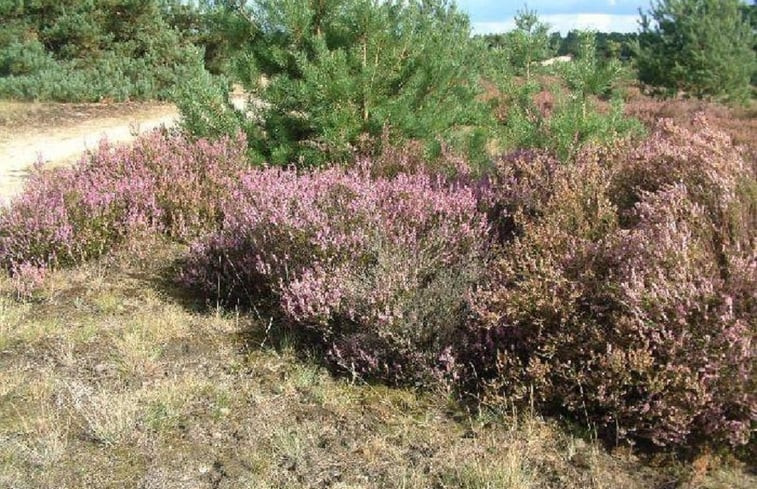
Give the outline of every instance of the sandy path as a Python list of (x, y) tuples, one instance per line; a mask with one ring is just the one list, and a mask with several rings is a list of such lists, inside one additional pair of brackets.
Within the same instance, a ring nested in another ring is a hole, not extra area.
[(52, 127), (48, 124), (41, 124), (34, 127), (12, 130), (12, 137), (0, 141), (0, 203), (4, 203), (21, 190), (31, 167), (40, 157), (48, 165), (68, 164), (77, 161), (83, 152), (97, 147), (99, 141), (104, 137), (113, 142), (127, 142), (132, 140), (139, 134), (156, 128), (162, 125), (169, 127), (177, 123), (178, 113), (172, 105), (159, 105), (143, 108), (123, 116), (99, 117), (73, 123), (64, 123), (57, 127)]

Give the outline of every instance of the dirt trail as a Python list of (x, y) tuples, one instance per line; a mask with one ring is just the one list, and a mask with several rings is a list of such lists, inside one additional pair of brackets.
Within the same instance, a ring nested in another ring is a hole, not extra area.
[[(112, 142), (127, 142), (133, 140), (137, 134), (143, 133), (163, 125), (169, 127), (177, 123), (178, 113), (174, 106), (165, 104), (152, 104), (124, 110), (117, 108), (107, 110), (105, 114), (95, 114), (93, 118), (86, 110), (78, 112), (74, 111), (61, 118), (51, 113), (36, 114), (31, 124), (29, 120), (17, 121), (12, 117), (8, 117), (0, 129), (0, 203), (4, 203), (21, 190), (32, 165), (40, 158), (48, 165), (68, 164), (77, 161), (85, 151), (96, 148), (102, 137)], [(0, 113), (3, 109), (9, 112), (6, 107), (0, 106)]]

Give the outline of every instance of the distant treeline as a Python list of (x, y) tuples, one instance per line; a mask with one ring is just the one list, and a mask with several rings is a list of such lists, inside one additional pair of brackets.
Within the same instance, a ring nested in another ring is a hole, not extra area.
[[(612, 32), (595, 32), (596, 50), (598, 57), (608, 59), (612, 58), (624, 61), (632, 59), (638, 51), (636, 47), (640, 40), (639, 33), (635, 32), (626, 33)], [(549, 34), (549, 50), (552, 55), (557, 56), (570, 55), (574, 57), (580, 53), (580, 30), (571, 30), (564, 36), (559, 32), (553, 32)], [(752, 4), (742, 3), (739, 8), (742, 18), (750, 24), (753, 32), (757, 32), (757, 3), (753, 2)], [(490, 48), (502, 48), (507, 45), (509, 33), (494, 33), (476, 36), (482, 38)], [(752, 49), (757, 52), (757, 43)], [(752, 84), (757, 83), (757, 79), (753, 79)]]
[[(613, 58), (623, 60), (628, 60), (634, 56), (633, 46), (638, 40), (638, 33), (596, 32), (595, 37), (597, 56), (606, 59)], [(578, 56), (580, 49), (580, 30), (570, 30), (567, 35), (563, 36), (558, 32), (550, 33), (549, 38), (549, 50), (555, 56), (563, 56), (567, 55)], [(508, 39), (508, 33), (480, 35), (490, 48), (502, 48), (506, 46)]]

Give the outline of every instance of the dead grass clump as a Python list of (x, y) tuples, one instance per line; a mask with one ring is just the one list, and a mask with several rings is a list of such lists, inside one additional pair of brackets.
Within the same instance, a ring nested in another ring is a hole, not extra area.
[(139, 406), (138, 399), (133, 395), (127, 392), (122, 393), (96, 390), (92, 387), (81, 382), (71, 381), (66, 383), (68, 394), (67, 402), (79, 417), (83, 431), (89, 439), (105, 446), (111, 446), (127, 441), (135, 429)]

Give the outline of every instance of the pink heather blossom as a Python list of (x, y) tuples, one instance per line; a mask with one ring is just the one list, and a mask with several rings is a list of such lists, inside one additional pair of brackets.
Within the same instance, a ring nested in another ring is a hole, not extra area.
[(215, 228), (221, 217), (218, 205), (244, 166), (245, 143), (243, 139), (193, 142), (183, 137), (154, 132), (140, 138), (131, 146), (114, 146), (103, 140), (97, 150), (86, 156), (74, 167), (47, 171), (38, 165), (23, 192), (6, 207), (0, 210), (0, 262), (8, 269), (27, 262), (40, 266), (55, 266), (77, 263), (99, 255), (130, 236), (143, 232), (164, 233), (178, 239), (188, 239), (207, 229)]
[(391, 367), (401, 361), (416, 365), (418, 375), (428, 371), (460, 322), (463, 308), (481, 269), (488, 242), (486, 217), (478, 211), (478, 196), (471, 187), (449, 183), (421, 172), (412, 175), (400, 174), (392, 178), (372, 177), (363, 164), (352, 170), (335, 168), (301, 173), (285, 169), (265, 169), (246, 172), (223, 207), (224, 219), (220, 231), (195, 243), (184, 277), (191, 285), (201, 287), (211, 296), (218, 294), (219, 282), (225, 299), (242, 302), (272, 296), (289, 322), (320, 332), (338, 364), (351, 369), (367, 368), (363, 373), (398, 379), (409, 372)]

